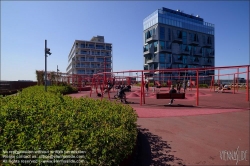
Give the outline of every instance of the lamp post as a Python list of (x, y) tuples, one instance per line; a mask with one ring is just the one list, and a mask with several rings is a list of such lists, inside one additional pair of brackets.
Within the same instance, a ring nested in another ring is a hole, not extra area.
[(45, 90), (47, 93), (47, 54), (51, 55), (53, 53), (50, 53), (50, 50), (51, 49), (47, 48), (47, 40), (45, 40)]
[(58, 84), (58, 73), (60, 70), (58, 68), (58, 64), (57, 67), (57, 86)]

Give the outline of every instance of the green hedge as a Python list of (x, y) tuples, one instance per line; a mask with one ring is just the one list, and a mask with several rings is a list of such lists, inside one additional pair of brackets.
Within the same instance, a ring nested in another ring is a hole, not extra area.
[(208, 88), (210, 87), (206, 84), (199, 84), (199, 87), (202, 88)]
[(42, 150), (47, 151), (55, 150), (72, 151), (85, 151), (84, 158), (82, 165), (118, 165), (125, 157), (131, 153), (136, 141), (137, 134), (136, 125), (137, 115), (131, 106), (105, 100), (96, 100), (89, 98), (74, 98), (60, 94), (64, 92), (67, 87), (48, 87), (48, 93), (44, 92), (44, 88), (37, 86), (24, 89), (19, 95), (15, 96), (0, 97), (1, 106), (0, 119), (0, 149), (7, 151), (11, 151), (15, 150), (32, 151)]

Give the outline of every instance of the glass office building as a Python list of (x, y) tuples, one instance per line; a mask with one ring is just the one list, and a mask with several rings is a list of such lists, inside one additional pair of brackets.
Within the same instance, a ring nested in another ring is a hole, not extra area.
[(104, 36), (96, 36), (98, 37), (93, 37), (90, 41), (80, 40), (75, 40), (68, 56), (68, 66), (66, 70), (68, 75), (69, 74), (79, 74), (85, 76), (85, 78), (91, 78), (94, 74), (104, 72), (111, 72), (113, 71), (112, 60), (112, 44), (110, 43), (105, 43), (104, 40)]
[[(164, 69), (179, 68), (201, 68), (214, 67), (215, 62), (214, 31), (214, 24), (204, 22), (204, 20), (197, 15), (197, 16), (186, 14), (179, 10), (174, 10), (168, 9), (163, 7), (162, 9), (158, 9), (143, 20), (143, 38), (144, 70)], [(150, 72), (146, 74), (150, 77), (152, 77), (156, 80), (165, 81), (169, 79), (176, 80), (181, 78), (177, 76), (191, 76), (196, 74), (195, 72), (189, 71), (185, 72), (168, 72), (162, 73)], [(214, 71), (203, 71), (199, 72), (199, 75), (204, 77), (202, 78), (208, 81), (212, 78), (208, 75), (213, 75)]]

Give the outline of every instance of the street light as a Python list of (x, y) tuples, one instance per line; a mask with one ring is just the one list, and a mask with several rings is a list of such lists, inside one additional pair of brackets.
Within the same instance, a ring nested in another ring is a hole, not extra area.
[(53, 53), (50, 52), (50, 48), (47, 48), (47, 40), (45, 40), (45, 90), (47, 93), (47, 54), (51, 55)]
[(57, 67), (57, 86), (58, 84), (58, 73), (60, 70), (58, 68), (58, 64)]

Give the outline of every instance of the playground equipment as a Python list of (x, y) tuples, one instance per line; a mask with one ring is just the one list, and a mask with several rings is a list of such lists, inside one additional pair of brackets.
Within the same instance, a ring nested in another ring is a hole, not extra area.
[[(71, 84), (75, 86), (80, 90), (87, 84), (91, 87), (90, 96), (94, 90), (97, 94), (101, 93), (101, 99), (104, 97), (103, 92), (107, 85), (107, 80), (110, 80), (113, 84), (113, 90), (107, 92), (109, 100), (110, 98), (110, 93), (115, 91), (114, 87), (121, 84), (128, 85), (132, 83), (139, 82), (140, 84), (140, 105), (145, 104), (145, 81), (152, 81), (149, 75), (145, 75), (145, 73), (157, 73), (155, 72), (164, 73), (178, 73), (170, 76), (161, 76), (162, 80), (157, 80), (159, 85), (164, 86), (164, 84), (170, 88), (171, 85), (175, 85), (178, 80), (185, 82), (189, 81), (191, 86), (190, 88), (196, 90), (196, 105), (199, 106), (199, 85), (205, 82), (205, 83), (209, 85), (210, 91), (214, 91), (216, 87), (215, 84), (216, 76), (218, 85), (223, 82), (222, 77), (229, 76), (233, 77), (233, 86), (230, 87), (235, 95), (239, 90), (239, 81), (238, 79), (240, 75), (246, 79), (244, 83), (246, 88), (246, 101), (249, 101), (249, 69), (250, 65), (243, 65), (241, 66), (231, 66), (219, 67), (197, 68), (186, 68), (166, 69), (144, 70), (134, 70), (115, 72), (104, 72), (95, 74), (91, 77), (82, 75), (59, 73), (61, 74), (60, 78), (57, 82), (66, 82)], [(134, 72), (137, 75), (132, 76)], [(223, 73), (223, 71), (227, 71), (227, 73)], [(217, 70), (218, 74), (215, 74)], [(201, 75), (205, 73), (207, 75)]]
[[(249, 101), (249, 67), (250, 65), (244, 65), (242, 66), (234, 66), (218, 67), (196, 68), (186, 68), (170, 69), (166, 69), (144, 70), (133, 70), (116, 72), (112, 72), (111, 74), (115, 73), (116, 74), (123, 74), (123, 76), (116, 76), (117, 81), (122, 83), (123, 85), (124, 77), (125, 79), (124, 73), (136, 73), (136, 80), (140, 82), (140, 105), (145, 104), (145, 81), (147, 81), (149, 76), (145, 76), (145, 73), (153, 73), (157, 72), (162, 73), (179, 73), (179, 75), (171, 76), (167, 76), (162, 80), (168, 80), (167, 83), (168, 86), (172, 85), (172, 84), (178, 80), (180, 80), (184, 82), (189, 82), (191, 86), (190, 87), (192, 91), (192, 87), (196, 89), (196, 104), (198, 107), (199, 103), (199, 84), (206, 81), (205, 80), (210, 82), (210, 91), (212, 90), (212, 86), (213, 87), (215, 91), (214, 81), (214, 77), (218, 76), (218, 83), (220, 83), (220, 76), (228, 75), (226, 74), (220, 74), (220, 71), (228, 69), (235, 69), (238, 71), (229, 73), (234, 76), (234, 84), (235, 82), (235, 76), (241, 74), (245, 74), (246, 76), (246, 100)], [(247, 70), (243, 72), (239, 72), (239, 69), (244, 69)], [(156, 82), (157, 85), (161, 85), (159, 81)], [(218, 73), (218, 75), (214, 74), (217, 69)], [(191, 73), (190, 75), (186, 75), (186, 73)], [(128, 78), (127, 82), (131, 81)], [(232, 94), (235, 94), (235, 89), (234, 87), (234, 93)], [(104, 74), (105, 72), (103, 73), (98, 73), (100, 74)], [(207, 74), (205, 75), (201, 75), (205, 73)], [(185, 73), (184, 75), (182, 74)]]

